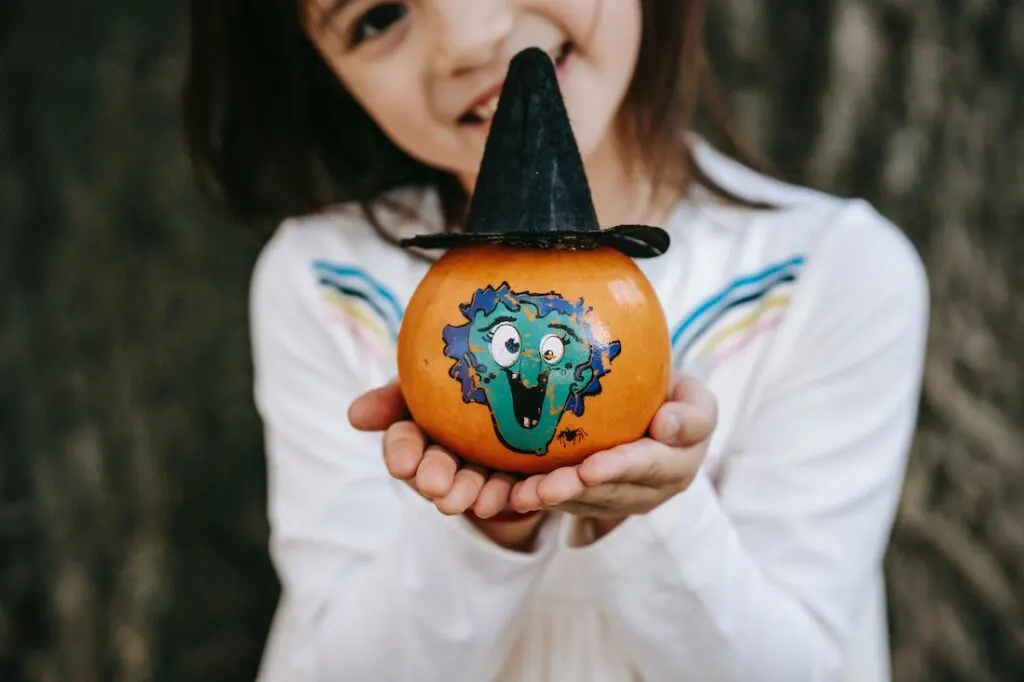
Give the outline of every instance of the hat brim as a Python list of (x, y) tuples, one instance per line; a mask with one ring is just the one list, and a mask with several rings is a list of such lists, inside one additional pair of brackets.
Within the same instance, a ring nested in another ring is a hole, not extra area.
[(483, 233), (446, 233), (422, 235), (401, 240), (400, 246), (427, 249), (445, 249), (472, 245), (493, 244), (524, 248), (538, 248), (589, 249), (601, 247), (613, 248), (632, 258), (650, 258), (660, 256), (668, 250), (670, 243), (669, 234), (660, 227), (641, 225), (620, 225), (608, 229), (581, 231)]

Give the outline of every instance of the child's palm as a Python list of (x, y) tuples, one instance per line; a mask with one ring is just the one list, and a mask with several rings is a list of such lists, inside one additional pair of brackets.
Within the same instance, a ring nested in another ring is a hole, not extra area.
[(348, 417), (355, 428), (368, 431), (384, 431), (384, 460), (392, 476), (405, 481), (419, 493), (433, 502), (440, 512), (450, 515), (457, 515), (471, 510), (480, 518), (489, 518), (509, 508), (509, 499), (515, 478), (507, 474), (489, 471), (481, 467), (467, 463), (436, 445), (429, 445), (425, 435), (410, 419), (397, 384), (392, 383), (361, 396), (353, 405)]

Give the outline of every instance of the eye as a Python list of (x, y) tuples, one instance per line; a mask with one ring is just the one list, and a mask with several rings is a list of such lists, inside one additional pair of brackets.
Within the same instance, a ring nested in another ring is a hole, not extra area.
[(492, 356), (497, 364), (504, 368), (510, 367), (518, 360), (521, 348), (521, 337), (517, 329), (511, 323), (503, 323), (495, 328), (490, 343), (490, 349)]
[(353, 47), (366, 40), (372, 39), (382, 34), (394, 24), (401, 20), (407, 13), (408, 9), (403, 3), (393, 2), (385, 2), (376, 5), (364, 13), (354, 24), (349, 42)]
[(540, 346), (540, 354), (544, 361), (549, 364), (554, 364), (560, 361), (564, 354), (565, 344), (563, 340), (558, 336), (553, 334), (549, 334), (542, 339)]

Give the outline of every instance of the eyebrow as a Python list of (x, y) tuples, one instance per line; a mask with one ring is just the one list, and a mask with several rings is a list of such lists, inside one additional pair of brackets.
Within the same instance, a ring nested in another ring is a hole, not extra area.
[(559, 329), (570, 335), (572, 337), (578, 342), (581, 342), (581, 340), (574, 330), (567, 326), (559, 323), (551, 323), (549, 326), (553, 328)]
[(492, 321), (487, 325), (478, 330), (482, 332), (486, 332), (499, 324), (503, 322), (514, 322), (516, 318), (509, 316), (499, 316)]

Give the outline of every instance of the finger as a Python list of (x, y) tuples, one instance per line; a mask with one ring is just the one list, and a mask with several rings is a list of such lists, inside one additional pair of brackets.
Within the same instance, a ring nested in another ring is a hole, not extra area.
[(501, 472), (494, 472), (486, 481), (477, 496), (473, 509), (477, 517), (484, 519), (488, 519), (503, 511), (509, 503), (511, 492), (516, 479), (512, 475)]
[(486, 480), (485, 472), (481, 467), (474, 465), (465, 465), (455, 473), (450, 490), (445, 496), (435, 501), (435, 505), (440, 512), (447, 515), (455, 515), (462, 514), (474, 504)]
[(717, 423), (718, 413), (717, 399), (713, 392), (702, 382), (693, 377), (676, 372), (673, 377), (668, 402), (689, 404), (694, 406), (705, 414), (707, 419), (713, 423)]
[(415, 486), (421, 493), (434, 500), (441, 498), (448, 494), (452, 487), (459, 464), (457, 458), (438, 446), (432, 445), (426, 449), (415, 477)]
[(627, 483), (609, 483), (596, 486), (588, 487), (580, 494), (569, 502), (590, 507), (618, 512), (621, 516), (624, 510), (633, 513), (644, 513), (652, 509), (666, 499), (666, 492), (664, 488), (656, 488), (641, 484)]
[(537, 490), (538, 486), (545, 476), (544, 474), (538, 474), (529, 477), (514, 484), (510, 496), (510, 504), (515, 511), (522, 513), (539, 509), (544, 505), (539, 496)]
[(623, 510), (593, 505), (575, 501), (570, 501), (553, 507), (553, 509), (581, 517), (608, 519), (621, 519), (623, 515)]
[(690, 403), (670, 402), (662, 405), (657, 412), (649, 430), (651, 437), (666, 445), (677, 447), (689, 447), (710, 438), (715, 425), (710, 414), (703, 408)]
[(697, 449), (672, 448), (652, 439), (646, 438), (593, 454), (578, 466), (580, 479), (589, 487), (609, 483), (631, 483), (653, 487), (673, 485), (691, 478), (703, 459)]
[(678, 373), (674, 373), (665, 404), (660, 407), (649, 428), (650, 435), (657, 440), (668, 445), (684, 447), (696, 444), (709, 438), (717, 423), (717, 401), (713, 393), (701, 382), (694, 378)]
[(356, 398), (348, 409), (348, 419), (354, 428), (361, 431), (383, 431), (396, 422), (409, 419), (409, 413), (402, 396), (400, 386), (393, 381), (383, 386), (369, 391)]
[(543, 504), (549, 506), (557, 505), (570, 500), (576, 499), (585, 491), (586, 485), (580, 478), (577, 468), (573, 466), (559, 468), (547, 474), (537, 484), (537, 494)]
[(415, 476), (423, 457), (426, 439), (422, 431), (412, 421), (401, 421), (392, 425), (385, 431), (383, 439), (384, 458), (387, 469), (393, 477), (403, 480), (409, 480)]

